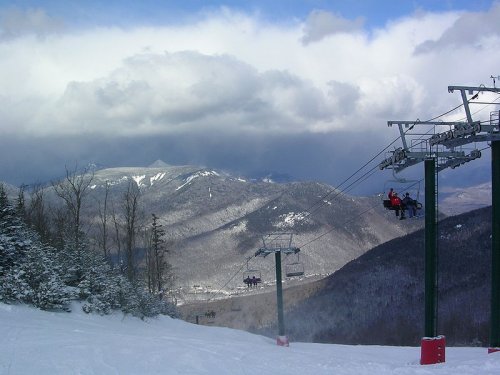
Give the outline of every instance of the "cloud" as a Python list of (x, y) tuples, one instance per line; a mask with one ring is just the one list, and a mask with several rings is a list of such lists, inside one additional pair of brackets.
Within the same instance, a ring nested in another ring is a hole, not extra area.
[(0, 40), (10, 39), (29, 34), (35, 34), (39, 36), (42, 36), (61, 30), (64, 24), (59, 20), (48, 16), (43, 9), (22, 9), (14, 7), (4, 9), (0, 9)]
[(500, 37), (500, 3), (493, 4), (490, 10), (485, 12), (472, 12), (463, 14), (435, 40), (427, 40), (415, 47), (415, 54), (423, 54), (435, 51), (439, 51), (445, 49), (468, 46), (473, 46), (476, 48), (480, 48), (488, 46), (487, 41), (488, 38), (494, 38), (498, 41)]
[(338, 14), (322, 10), (313, 10), (309, 15), (304, 25), (304, 34), (301, 40), (306, 45), (313, 42), (319, 41), (328, 36), (341, 33), (349, 33), (361, 31), (363, 27), (364, 21), (363, 17), (359, 17), (354, 20), (347, 19)]
[[(447, 50), (446, 59), (436, 48), (416, 55), (415, 49), (427, 41), (443, 38), (466, 13), (422, 13), (394, 20), (377, 29), (361, 32), (361, 21), (337, 22), (336, 28), (323, 27), (313, 31), (310, 17), (302, 22), (273, 23), (254, 16), (226, 10), (192, 18), (188, 23), (123, 28), (107, 27), (61, 31), (39, 38), (37, 29), (27, 27), (0, 42), (0, 141), (0, 158), (19, 162), (3, 170), (12, 177), (28, 169), (21, 162), (30, 158), (28, 150), (38, 150), (36, 164), (60, 165), (60, 170), (77, 159), (106, 165), (135, 164), (147, 165), (158, 158), (173, 163), (204, 163), (208, 165), (247, 169), (266, 169), (272, 159), (273, 169), (295, 175), (293, 168), (300, 169), (300, 177), (322, 175), (333, 181), (342, 171), (342, 159), (347, 155), (360, 165), (368, 150), (381, 149), (399, 134), (386, 126), (387, 120), (426, 120), (461, 103), (460, 96), (446, 92), (449, 84), (477, 85), (488, 82), (488, 77), (496, 72), (500, 58), (500, 41), (494, 36), (488, 39), (489, 49), (477, 50), (475, 41), (464, 42), (461, 47)], [(474, 107), (475, 118), (487, 118), (490, 110)], [(448, 115), (447, 120), (457, 120), (465, 115), (458, 111)], [(497, 7), (492, 7), (486, 18), (496, 15)], [(163, 155), (165, 147), (177, 152)]]
[(64, 93), (54, 106), (47, 109), (40, 122), (51, 125), (43, 127), (35, 126), (32, 131), (44, 133), (51, 132), (72, 134), (83, 132), (114, 134), (118, 131), (122, 134), (148, 134), (198, 130), (247, 130), (291, 132), (310, 130), (310, 122), (322, 121), (327, 122), (334, 117), (325, 95), (310, 83), (290, 73), (281, 71), (267, 71), (260, 73), (253, 67), (233, 57), (226, 55), (210, 56), (190, 51), (159, 54), (140, 54), (127, 58), (122, 66), (105, 77), (86, 82), (70, 82)]

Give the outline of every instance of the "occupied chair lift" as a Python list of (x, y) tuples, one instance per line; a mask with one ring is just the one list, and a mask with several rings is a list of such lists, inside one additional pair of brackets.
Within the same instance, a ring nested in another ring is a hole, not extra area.
[[(413, 186), (417, 185), (416, 195), (416, 199), (414, 199), (417, 210), (421, 210), (423, 206), (421, 202), (419, 202), (420, 188), (420, 180), (409, 180), (398, 178), (394, 180), (388, 180), (384, 186), (384, 191), (382, 195), (383, 207), (389, 210), (398, 210), (399, 208), (392, 206), (391, 202), (387, 195), (388, 191), (387, 187), (387, 183), (396, 184), (410, 184), (409, 186), (403, 187), (403, 190), (410, 190)], [(403, 199), (403, 194), (401, 194), (401, 199)]]
[(248, 286), (255, 285), (262, 282), (262, 280), (261, 271), (257, 269), (250, 269), (248, 263), (248, 259), (247, 261), (247, 268), (244, 272), (243, 277), (243, 282)]

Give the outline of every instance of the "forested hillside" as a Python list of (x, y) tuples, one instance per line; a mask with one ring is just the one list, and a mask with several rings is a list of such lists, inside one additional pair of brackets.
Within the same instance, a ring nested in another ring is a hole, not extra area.
[[(337, 343), (364, 344), (417, 345), (423, 335), (424, 311), (424, 232), (421, 230), (378, 246), (348, 264), (324, 281), (324, 287), (286, 311), (285, 317), (287, 332), (294, 340)], [(450, 345), (486, 345), (488, 337), (490, 298), (491, 226), (491, 207), (444, 219), (439, 224), (439, 257), (438, 334), (445, 334)], [(265, 330), (271, 337), (276, 329), (274, 325)]]

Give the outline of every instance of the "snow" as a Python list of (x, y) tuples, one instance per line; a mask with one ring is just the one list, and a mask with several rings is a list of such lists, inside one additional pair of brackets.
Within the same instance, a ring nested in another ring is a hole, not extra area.
[(280, 222), (279, 222), (274, 226), (282, 229), (294, 227), (296, 223), (303, 221), (307, 216), (307, 212), (302, 212), (298, 213), (292, 212), (288, 212), (290, 213), (284, 214), (279, 216)]
[(166, 172), (161, 172), (152, 177), (150, 177), (150, 186), (152, 186), (155, 181), (159, 181), (159, 180), (163, 179), (163, 178), (166, 174)]
[(141, 186), (142, 180), (144, 180), (146, 176), (145, 175), (142, 175), (138, 176), (132, 176), (132, 179), (136, 182), (139, 187)]
[(486, 348), (447, 348), (446, 354), (447, 362), (443, 364), (419, 366), (420, 349), (416, 347), (350, 346), (342, 345), (292, 343), (288, 348), (278, 347), (273, 339), (226, 328), (200, 326), (165, 317), (142, 321), (136, 318), (115, 314), (110, 316), (86, 315), (75, 305), (72, 313), (43, 312), (23, 305), (6, 305), (0, 303), (0, 374), (24, 374), (53, 375), (66, 374), (232, 374), (258, 374), (291, 375), (295, 374), (378, 375), (400, 374), (404, 375), (435, 374), (445, 375), (476, 374), (500, 374), (500, 353), (487, 354)]
[(213, 171), (201, 171), (189, 176), (189, 177), (186, 178), (184, 184), (183, 184), (176, 188), (176, 192), (177, 191), (181, 189), (185, 186), (187, 185), (196, 178), (201, 177), (216, 176), (220, 176), (217, 172)]

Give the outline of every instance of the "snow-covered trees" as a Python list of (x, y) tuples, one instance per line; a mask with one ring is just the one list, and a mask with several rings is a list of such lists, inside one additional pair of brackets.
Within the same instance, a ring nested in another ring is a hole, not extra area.
[[(113, 269), (101, 253), (91, 249), (84, 233), (80, 229), (77, 233), (74, 227), (80, 228), (79, 219), (70, 215), (69, 223), (59, 215), (59, 240), (54, 242), (61, 244), (55, 248), (44, 242), (34, 228), (40, 228), (36, 225), (30, 227), (23, 217), (22, 210), (17, 210), (10, 204), (3, 186), (0, 183), (0, 300), (7, 303), (18, 302), (32, 304), (42, 309), (68, 309), (70, 300), (74, 299), (83, 301), (83, 311), (106, 314), (116, 309), (141, 317), (163, 314), (175, 315), (174, 307), (150, 294), (140, 284), (133, 284), (117, 269)], [(71, 197), (65, 199), (66, 206)], [(81, 201), (75, 205), (81, 205)]]
[(32, 304), (43, 309), (62, 309), (67, 307), (70, 295), (61, 278), (61, 268), (54, 259), (54, 249), (42, 243), (37, 233), (26, 225), (18, 216), (15, 209), (9, 204), (3, 188), (0, 184), (0, 299), (5, 302), (18, 301)]

